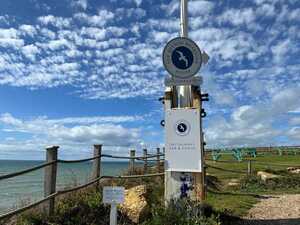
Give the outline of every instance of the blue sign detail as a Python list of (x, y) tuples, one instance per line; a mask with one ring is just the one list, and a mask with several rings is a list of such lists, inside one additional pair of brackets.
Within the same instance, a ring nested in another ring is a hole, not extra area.
[(193, 54), (191, 50), (184, 46), (180, 46), (175, 49), (172, 54), (172, 61), (173, 63), (178, 69), (185, 70), (192, 66), (194, 59)]
[(177, 128), (178, 132), (182, 133), (186, 132), (188, 128), (186, 124), (182, 123), (181, 123), (179, 124), (178, 124)]
[(180, 177), (181, 184), (180, 189), (180, 198), (184, 198), (188, 197), (188, 192), (194, 189), (192, 184), (193, 180), (192, 177), (186, 174), (182, 173), (182, 175)]

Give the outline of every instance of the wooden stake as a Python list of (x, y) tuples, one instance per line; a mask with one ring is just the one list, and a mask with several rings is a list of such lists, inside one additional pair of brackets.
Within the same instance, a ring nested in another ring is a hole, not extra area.
[(130, 152), (130, 156), (131, 158), (129, 162), (129, 174), (132, 175), (134, 174), (135, 168), (135, 158), (134, 160), (135, 154), (135, 150), (131, 150)]
[(144, 162), (144, 166), (143, 173), (146, 174), (147, 174), (148, 166), (147, 153), (147, 149), (143, 149)]
[[(44, 180), (44, 197), (47, 197), (52, 194), (56, 192), (56, 185), (57, 167), (57, 163), (55, 163), (45, 167)], [(47, 163), (52, 162), (57, 160), (57, 154), (59, 146), (54, 146), (46, 149), (46, 159)], [(48, 216), (53, 215), (55, 207), (55, 198), (52, 198), (45, 203), (45, 212)]]
[(157, 169), (158, 174), (160, 171), (160, 163), (161, 165), (160, 160), (160, 148), (157, 148), (157, 154), (156, 152), (157, 156), (157, 167), (156, 165)]
[[(101, 156), (102, 152), (102, 145), (94, 145), (94, 157), (100, 157), (93, 160), (92, 171), (92, 180), (94, 180), (100, 177), (101, 175), (101, 157), (98, 156)], [(97, 182), (97, 187), (99, 183), (100, 182)]]

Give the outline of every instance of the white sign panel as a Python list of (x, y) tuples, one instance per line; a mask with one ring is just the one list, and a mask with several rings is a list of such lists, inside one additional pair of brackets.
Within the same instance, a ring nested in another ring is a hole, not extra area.
[(196, 43), (189, 39), (184, 37), (180, 37), (174, 39), (169, 42), (164, 49), (163, 54), (163, 63), (167, 71), (173, 76), (177, 78), (184, 79), (193, 77), (196, 73), (200, 70), (202, 62), (202, 57), (201, 52), (199, 48)]
[(103, 203), (112, 204), (122, 204), (124, 201), (125, 192), (125, 188), (124, 187), (110, 186), (105, 186), (103, 189)]
[(202, 172), (201, 158), (200, 121), (200, 109), (171, 109), (166, 111), (165, 123), (166, 137), (166, 149), (165, 153), (166, 161), (166, 170), (169, 171), (194, 172)]
[(175, 77), (169, 77), (165, 78), (165, 86), (172, 86), (187, 85), (191, 85), (198, 86), (202, 84), (203, 80), (201, 76), (193, 76), (195, 77), (183, 79), (179, 79)]

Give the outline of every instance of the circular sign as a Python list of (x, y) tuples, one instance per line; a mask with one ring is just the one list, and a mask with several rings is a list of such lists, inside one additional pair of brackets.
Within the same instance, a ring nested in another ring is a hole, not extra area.
[(172, 40), (168, 43), (164, 49), (163, 54), (163, 63), (167, 71), (173, 76), (177, 78), (181, 78), (183, 79), (192, 77), (201, 69), (202, 59), (201, 52), (199, 48), (196, 43), (187, 38), (179, 37)]
[(186, 136), (190, 131), (190, 125), (187, 121), (183, 120), (179, 120), (175, 125), (175, 130), (178, 135), (182, 136)]

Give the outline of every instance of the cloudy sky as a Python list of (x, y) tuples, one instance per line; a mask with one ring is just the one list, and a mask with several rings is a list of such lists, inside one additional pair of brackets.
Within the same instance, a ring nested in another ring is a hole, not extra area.
[[(78, 158), (90, 155), (93, 143), (103, 143), (105, 152), (110, 153), (127, 154), (128, 148), (155, 148), (163, 143), (163, 129), (158, 125), (163, 116), (162, 105), (156, 100), (163, 95), (164, 89), (163, 83), (166, 73), (162, 65), (161, 54), (164, 46), (168, 40), (178, 36), (179, 26), (179, 0), (1, 0), (0, 12), (0, 159), (43, 159), (45, 154), (44, 147), (50, 145), (61, 145), (60, 158)], [(204, 121), (206, 141), (210, 147), (273, 145), (300, 145), (300, 0), (205, 1), (199, 0), (189, 2), (190, 30), (189, 35), (198, 45), (210, 55), (211, 61), (200, 72), (204, 79), (203, 90), (209, 93), (211, 102), (205, 103), (205, 108), (208, 114)]]

